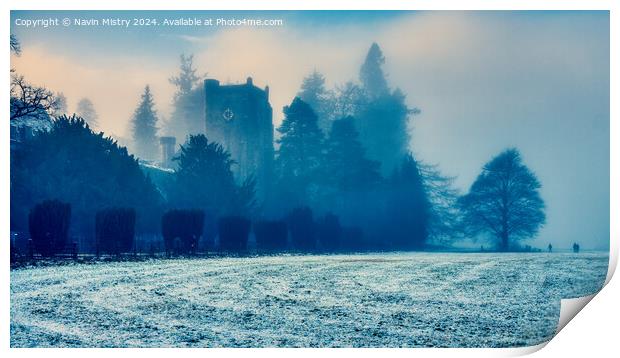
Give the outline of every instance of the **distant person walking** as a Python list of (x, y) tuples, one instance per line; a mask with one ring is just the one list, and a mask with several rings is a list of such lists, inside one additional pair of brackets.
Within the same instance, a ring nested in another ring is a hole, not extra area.
[(573, 251), (574, 253), (578, 253), (580, 249), (580, 245), (576, 243), (574, 243), (573, 246)]
[(551, 244), (549, 244), (548, 247), (548, 252), (552, 252), (552, 248), (553, 248)]

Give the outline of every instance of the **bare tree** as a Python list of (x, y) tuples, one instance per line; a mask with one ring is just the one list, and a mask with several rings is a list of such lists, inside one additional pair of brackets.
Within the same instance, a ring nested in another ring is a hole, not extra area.
[(51, 112), (57, 107), (56, 98), (52, 92), (43, 87), (37, 87), (32, 85), (25, 81), (24, 77), (20, 75), (15, 74), (11, 76), (10, 97), (10, 119), (13, 120), (27, 116), (34, 116), (46, 112)]
[(436, 165), (432, 165), (423, 163), (419, 163), (419, 168), (423, 181), (425, 191), (430, 204), (428, 230), (428, 236), (430, 240), (436, 243), (445, 245), (449, 244), (463, 234), (460, 228), (460, 212), (458, 206), (459, 190), (454, 187), (454, 182), (455, 178), (446, 176), (441, 173)]
[(482, 233), (491, 233), (498, 241), (499, 247), (502, 251), (506, 251), (514, 241), (534, 236), (544, 224), (546, 220), (544, 209), (545, 205), (539, 193), (541, 185), (533, 172), (523, 164), (518, 149), (511, 148), (499, 154), (484, 166), (482, 172), (473, 184), (468, 194), (459, 199), (464, 213), (464, 223), (469, 235), (476, 235)]

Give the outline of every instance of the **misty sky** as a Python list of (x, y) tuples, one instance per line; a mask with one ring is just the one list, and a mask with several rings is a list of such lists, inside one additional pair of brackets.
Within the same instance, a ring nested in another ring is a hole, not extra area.
[[(90, 97), (98, 113), (101, 130), (117, 136), (127, 136), (128, 123), (145, 84), (151, 84), (159, 113), (167, 117), (170, 111), (174, 89), (167, 79), (176, 72), (180, 53), (193, 53), (200, 73), (224, 82), (240, 82), (250, 75), (258, 86), (269, 85), (275, 125), (282, 121), (282, 106), (291, 102), (304, 76), (315, 68), (325, 75), (330, 87), (357, 78), (359, 68), (371, 43), (377, 41), (386, 55), (385, 71), (392, 86), (401, 88), (408, 96), (408, 104), (423, 111), (413, 121), (411, 150), (424, 162), (438, 164), (443, 173), (457, 177), (456, 184), (462, 190), (467, 190), (486, 161), (506, 147), (513, 146), (521, 150), (525, 162), (538, 176), (543, 185), (542, 195), (547, 205), (547, 224), (537, 239), (527, 242), (539, 248), (551, 243), (557, 248), (567, 248), (576, 240), (585, 249), (607, 249), (609, 244), (609, 12), (444, 12), (181, 12), (108, 12), (18, 11), (11, 13), (11, 32), (21, 40), (23, 54), (19, 57), (12, 56), (10, 65), (32, 82), (66, 94), (71, 112), (81, 97)], [(27, 28), (15, 26), (15, 19), (41, 19), (49, 16), (63, 18), (174, 18), (183, 17), (284, 19), (281, 27), (155, 27), (130, 28), (82, 27)]]

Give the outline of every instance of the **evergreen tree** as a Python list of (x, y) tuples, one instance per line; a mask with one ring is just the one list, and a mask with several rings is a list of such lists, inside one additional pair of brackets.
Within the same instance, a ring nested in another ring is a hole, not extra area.
[(387, 210), (387, 216), (390, 227), (387, 230), (392, 241), (393, 247), (397, 249), (418, 249), (423, 248), (426, 243), (428, 236), (428, 225), (430, 213), (430, 203), (424, 185), (423, 177), (418, 164), (412, 155), (408, 153), (402, 161), (400, 166), (395, 170), (390, 180)]
[(174, 205), (178, 207), (191, 208), (201, 208), (209, 215), (218, 217), (224, 215), (250, 215), (255, 207), (254, 188), (255, 184), (253, 179), (246, 180), (241, 186), (236, 184), (231, 167), (234, 162), (227, 151), (219, 144), (215, 142), (209, 142), (205, 135), (190, 135), (187, 142), (181, 146), (179, 156), (174, 159), (178, 161), (178, 168), (175, 172), (171, 198)]
[(410, 115), (417, 114), (420, 110), (408, 108), (405, 102), (406, 96), (398, 89), (391, 91), (386, 80), (382, 67), (385, 61), (383, 54), (377, 44), (373, 43), (369, 50), (365, 61), (360, 70), (360, 79), (366, 101), (363, 106), (358, 106), (357, 118), (359, 118), (359, 127), (361, 141), (367, 149), (369, 158), (381, 162), (381, 170), (384, 175), (388, 175), (399, 165), (401, 158), (409, 152), (410, 137), (408, 129)]
[(193, 66), (193, 55), (186, 56), (182, 53), (180, 56), (180, 71), (178, 76), (174, 76), (169, 79), (170, 83), (177, 87), (177, 91), (175, 94), (175, 100), (182, 96), (189, 94), (199, 83), (200, 78), (196, 74), (196, 70)]
[(341, 191), (349, 191), (366, 190), (378, 183), (382, 179), (378, 171), (379, 163), (367, 159), (365, 155), (365, 151), (358, 138), (358, 133), (355, 127), (355, 120), (352, 116), (333, 121), (329, 136), (325, 143), (326, 153), (323, 166), (324, 174), (323, 178), (329, 182), (331, 186)]
[(148, 159), (152, 159), (157, 157), (158, 150), (157, 127), (157, 116), (156, 111), (154, 108), (154, 100), (148, 84), (144, 89), (144, 93), (142, 94), (140, 103), (134, 113), (132, 121), (132, 132), (135, 149), (136, 154), (141, 158)]
[(87, 98), (81, 98), (77, 104), (76, 111), (76, 115), (84, 119), (91, 129), (96, 130), (99, 126), (98, 119), (98, 115), (91, 100)]
[(186, 56), (182, 54), (180, 58), (179, 74), (169, 79), (170, 83), (176, 86), (176, 90), (173, 102), (173, 109), (171, 117), (167, 123), (165, 128), (166, 134), (176, 136), (178, 140), (184, 139), (187, 134), (196, 134), (204, 132), (204, 89), (200, 84), (200, 79), (193, 64), (193, 55)]
[(405, 102), (405, 96), (399, 89), (390, 94), (376, 98), (367, 104), (359, 115), (359, 120), (358, 125), (360, 132), (360, 138), (362, 142), (367, 149), (369, 158), (381, 162), (381, 170), (384, 175), (390, 173), (399, 165), (401, 158), (409, 152), (409, 146), (410, 136), (408, 130), (409, 115), (415, 111), (408, 108)]
[(284, 108), (285, 117), (281, 125), (277, 130), (282, 135), (277, 141), (280, 145), (277, 153), (276, 162), (280, 183), (279, 187), (284, 193), (287, 201), (293, 205), (305, 204), (312, 199), (310, 193), (312, 184), (317, 181), (318, 170), (321, 165), (323, 134), (318, 126), (316, 114), (308, 104), (296, 97), (290, 105)]
[[(18, 231), (25, 228), (29, 209), (36, 203), (53, 198), (72, 204), (72, 230), (77, 234), (92, 238), (94, 231), (94, 215), (98, 210), (111, 207), (121, 207), (136, 208), (139, 231), (157, 230), (157, 224), (162, 198), (148, 176), (143, 173), (136, 159), (127, 152), (126, 148), (118, 146), (116, 142), (102, 133), (95, 134), (81, 118), (62, 116), (54, 120), (51, 130), (42, 132), (24, 144), (22, 148), (12, 153), (11, 168), (11, 228)], [(94, 251), (94, 242), (90, 242), (92, 246), (79, 248)]]
[(315, 70), (311, 74), (304, 78), (300, 90), (297, 95), (303, 101), (310, 105), (317, 115), (320, 129), (325, 132), (329, 131), (333, 110), (333, 94), (325, 88), (325, 79), (322, 74)]
[(371, 98), (375, 98), (389, 94), (389, 88), (382, 67), (385, 62), (385, 59), (381, 50), (377, 43), (373, 43), (368, 52), (365, 61), (360, 70), (360, 80), (366, 92)]

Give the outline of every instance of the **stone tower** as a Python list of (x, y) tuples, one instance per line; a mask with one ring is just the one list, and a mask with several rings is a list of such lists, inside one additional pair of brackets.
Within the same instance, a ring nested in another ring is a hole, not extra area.
[(206, 79), (204, 83), (205, 95), (205, 112), (206, 135), (209, 140), (219, 142), (230, 153), (232, 158), (236, 163), (233, 167), (233, 171), (237, 180), (241, 182), (251, 175), (255, 176), (257, 183), (257, 197), (263, 200), (272, 180), (274, 152), (273, 139), (272, 109), (269, 103), (269, 88), (261, 89), (253, 85), (252, 78), (248, 77), (246, 84), (222, 85), (216, 79)]

